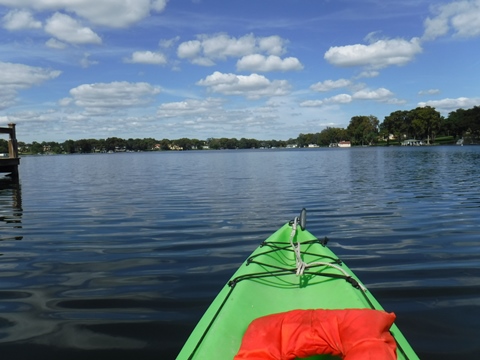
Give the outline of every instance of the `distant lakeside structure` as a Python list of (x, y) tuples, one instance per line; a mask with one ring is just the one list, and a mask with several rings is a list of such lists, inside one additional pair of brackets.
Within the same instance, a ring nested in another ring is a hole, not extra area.
[(18, 167), (20, 163), (20, 159), (18, 155), (18, 146), (16, 136), (15, 123), (11, 123), (6, 127), (0, 127), (0, 134), (5, 134), (9, 135), (8, 146), (8, 154), (4, 153), (0, 154), (0, 173), (9, 173), (14, 177), (18, 176)]
[(341, 141), (337, 143), (332, 143), (328, 146), (331, 147), (335, 147), (346, 148), (350, 148), (351, 146), (351, 142), (349, 141)]
[(403, 146), (421, 146), (426, 145), (422, 140), (410, 139), (406, 139), (408, 140), (404, 140), (401, 144)]

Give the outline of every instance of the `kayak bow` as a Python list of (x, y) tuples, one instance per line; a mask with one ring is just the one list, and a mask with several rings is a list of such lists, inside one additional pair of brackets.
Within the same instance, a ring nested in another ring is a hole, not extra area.
[[(177, 358), (178, 360), (195, 359), (233, 359), (240, 349), (244, 335), (252, 321), (265, 316), (298, 310), (317, 309), (333, 310), (352, 309), (370, 309), (383, 311), (382, 307), (374, 297), (355, 275), (327, 246), (328, 238), (318, 239), (305, 229), (306, 223), (306, 212), (304, 208), (299, 216), (284, 225), (261, 244), (239, 268), (213, 301), (191, 334)], [(401, 360), (405, 359), (414, 360), (418, 357), (396, 325), (392, 324), (389, 331), (396, 343), (396, 357)], [(332, 356), (319, 354), (308, 358), (315, 359), (328, 359)]]

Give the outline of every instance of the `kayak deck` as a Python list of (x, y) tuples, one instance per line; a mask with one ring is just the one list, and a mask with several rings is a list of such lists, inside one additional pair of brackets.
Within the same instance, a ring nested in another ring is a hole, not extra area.
[[(223, 288), (207, 310), (185, 344), (177, 359), (232, 359), (239, 349), (243, 335), (251, 321), (262, 316), (298, 309), (338, 309), (365, 308), (382, 310), (381, 306), (350, 269), (338, 259), (334, 253), (325, 246), (326, 241), (316, 239), (311, 233), (298, 227), (292, 235), (292, 223), (287, 223), (262, 243), (242, 265)], [(394, 323), (390, 330), (397, 342), (397, 359), (419, 359)], [(297, 251), (291, 246), (292, 242), (300, 245), (302, 262), (312, 265), (306, 267), (301, 275), (297, 275)], [(310, 359), (336, 359), (327, 355), (319, 355)]]

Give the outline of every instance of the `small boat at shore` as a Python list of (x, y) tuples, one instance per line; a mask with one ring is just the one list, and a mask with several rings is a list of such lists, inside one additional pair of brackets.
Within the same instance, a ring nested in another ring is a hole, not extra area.
[(306, 210), (302, 209), (301, 215), (284, 225), (264, 241), (239, 268), (219, 293), (202, 317), (179, 353), (177, 360), (196, 359), (295, 359), (299, 358), (318, 359), (378, 360), (397, 359), (419, 359), (414, 351), (394, 322), (395, 314), (386, 312), (370, 292), (350, 269), (327, 247), (328, 238), (319, 239), (306, 230)]

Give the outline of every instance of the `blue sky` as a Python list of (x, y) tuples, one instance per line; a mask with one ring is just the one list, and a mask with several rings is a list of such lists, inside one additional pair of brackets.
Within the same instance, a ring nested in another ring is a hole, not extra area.
[(0, 0), (0, 127), (12, 122), (17, 123), (17, 136), (20, 141), (64, 141), (70, 139), (120, 137), (161, 139), (227, 137), (287, 140), (300, 134), (319, 132), (326, 127), (347, 127), (353, 115), (375, 115), (381, 121), (392, 112), (430, 105), (446, 116), (451, 111), (480, 105), (480, 0), (443, 1), (439, 0), (165, 0)]

